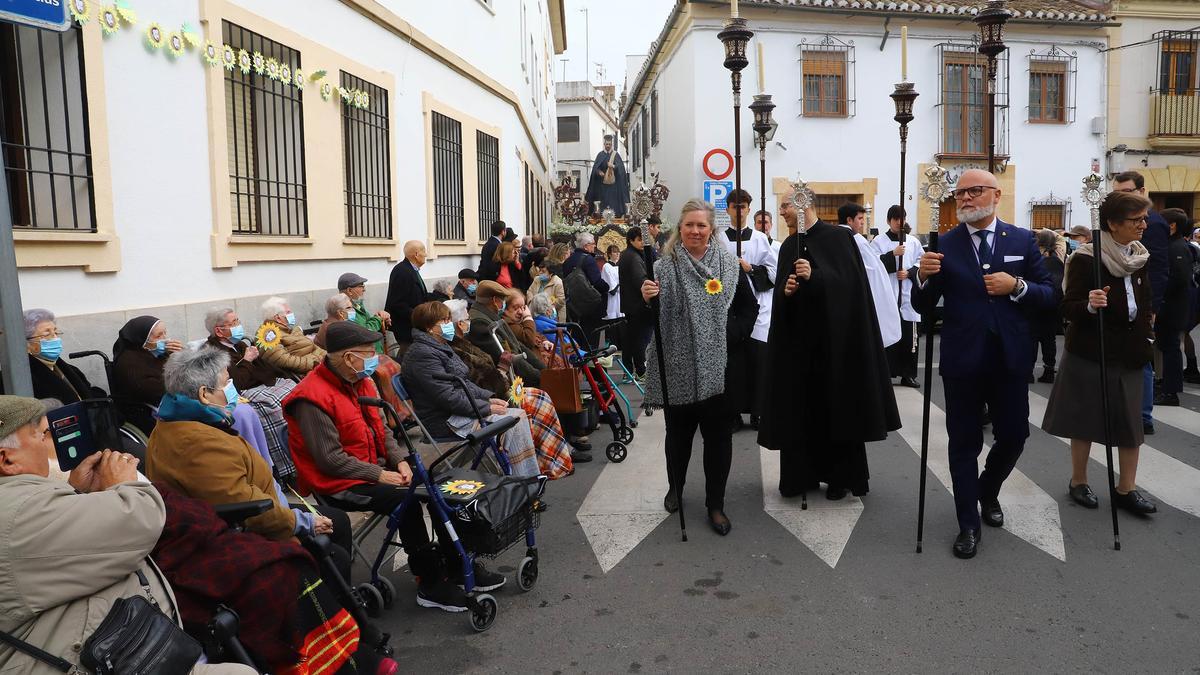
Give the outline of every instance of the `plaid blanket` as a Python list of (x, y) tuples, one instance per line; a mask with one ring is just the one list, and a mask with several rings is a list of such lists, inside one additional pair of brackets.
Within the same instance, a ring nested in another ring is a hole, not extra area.
[[(335, 673), (370, 673), (365, 660), (355, 659), (360, 646), (360, 629), (347, 610), (331, 603), (332, 597), (327, 589), (323, 588), (323, 581), (318, 578), (314, 580), (306, 579), (308, 583), (300, 598), (299, 608), (305, 624), (314, 626), (302, 639), (299, 647), (300, 659), (296, 664), (279, 670), (282, 675), (331, 675)], [(328, 617), (326, 607), (337, 608), (336, 613)]]
[(282, 484), (295, 484), (296, 470), (288, 446), (287, 425), (282, 412), (282, 400), (296, 386), (294, 381), (280, 378), (271, 386), (259, 386), (240, 393), (245, 398), (259, 415), (267, 441), (269, 452), (274, 463), (276, 478)]
[(530, 422), (530, 426), (537, 453), (537, 458), (541, 473), (553, 480), (570, 474), (574, 470), (571, 455), (572, 449), (564, 434), (554, 405), (548, 394), (541, 389), (526, 387), (522, 407)]

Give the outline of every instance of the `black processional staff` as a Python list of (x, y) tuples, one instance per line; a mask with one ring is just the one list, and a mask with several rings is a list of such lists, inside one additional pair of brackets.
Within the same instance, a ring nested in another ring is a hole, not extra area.
[[(791, 183), (792, 193), (789, 198), (794, 208), (797, 212), (797, 260), (804, 259), (811, 261), (808, 254), (806, 238), (808, 226), (807, 221), (807, 212), (814, 202), (814, 194), (805, 181), (798, 177), (795, 183)], [(807, 510), (807, 488), (801, 488), (801, 510)], [(799, 381), (805, 381), (802, 376)], [(791, 275), (794, 271), (787, 271)]]
[[(670, 405), (668, 381), (666, 375), (660, 315), (660, 296), (655, 296), (650, 301), (654, 325), (654, 336), (658, 371), (662, 391), (664, 414), (666, 407)], [(679, 519), (682, 541), (688, 542), (686, 530), (681, 483), (675, 473), (677, 466), (670, 442), (666, 447), (668, 475), (674, 485), (677, 493)], [(647, 245), (642, 248), (642, 253), (648, 281), (655, 282), (652, 254), (652, 246)]]
[[(1100, 390), (1102, 405), (1102, 418), (1104, 422), (1105, 444), (1109, 497), (1115, 550), (1121, 550), (1118, 521), (1116, 509), (1116, 493), (1113, 463), (1112, 423), (1110, 413), (1109, 387), (1104, 332), (1104, 320), (1105, 308), (1099, 307), (1096, 311), (1099, 354)], [(1102, 180), (1097, 174), (1090, 174), (1084, 181), (1083, 199), (1091, 206), (1092, 251), (1094, 260), (1094, 288), (1103, 289), (1102, 269), (1101, 236), (1099, 212), (1099, 205), (1102, 198), (1100, 187)]]

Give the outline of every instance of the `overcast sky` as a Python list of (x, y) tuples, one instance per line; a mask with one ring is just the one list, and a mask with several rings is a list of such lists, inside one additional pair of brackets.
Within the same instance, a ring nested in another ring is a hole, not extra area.
[[(673, 5), (673, 0), (565, 0), (568, 50), (555, 57), (554, 77), (557, 81), (590, 79), (597, 82), (595, 62), (600, 62), (605, 70), (604, 81), (598, 83), (615, 83), (619, 94), (624, 79), (625, 57), (630, 54), (646, 54), (652, 41), (657, 38)], [(594, 64), (587, 67), (588, 59)]]

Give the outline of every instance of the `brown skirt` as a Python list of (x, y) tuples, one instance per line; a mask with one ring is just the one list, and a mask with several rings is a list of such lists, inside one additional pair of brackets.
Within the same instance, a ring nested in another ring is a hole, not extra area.
[[(1042, 425), (1042, 429), (1058, 437), (1085, 440), (1097, 443), (1105, 443), (1105, 427), (1102, 414), (1099, 364), (1066, 351), (1061, 360)], [(1110, 419), (1113, 444), (1117, 447), (1136, 447), (1141, 445), (1144, 438), (1141, 414), (1143, 394), (1143, 370), (1110, 363), (1107, 368)]]

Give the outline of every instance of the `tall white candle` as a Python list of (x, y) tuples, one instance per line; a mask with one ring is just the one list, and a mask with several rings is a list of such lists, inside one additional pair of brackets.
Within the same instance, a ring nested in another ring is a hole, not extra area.
[(907, 25), (901, 26), (902, 69), (902, 81), (907, 82), (907, 51), (908, 29)]
[(731, 18), (739, 18), (738, 0), (731, 0)]
[(757, 42), (758, 89), (758, 93), (763, 94), (765, 91), (765, 70), (764, 47), (763, 42)]

